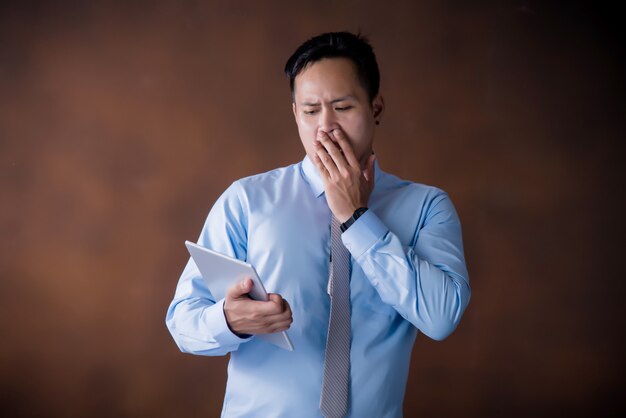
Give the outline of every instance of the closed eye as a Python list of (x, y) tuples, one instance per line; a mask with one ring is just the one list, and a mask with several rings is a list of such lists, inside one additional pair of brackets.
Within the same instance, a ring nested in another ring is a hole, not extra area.
[(342, 107), (335, 107), (335, 110), (342, 112), (340, 111), (346, 111), (354, 107), (352, 106), (346, 106)]
[(318, 110), (306, 110), (302, 112), (306, 115), (312, 115), (318, 112), (316, 111)]

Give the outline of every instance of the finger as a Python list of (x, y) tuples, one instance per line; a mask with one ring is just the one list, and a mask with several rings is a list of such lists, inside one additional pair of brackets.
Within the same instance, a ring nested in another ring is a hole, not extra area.
[(291, 311), (287, 311), (285, 312), (279, 313), (271, 315), (264, 316), (263, 318), (263, 322), (268, 326), (280, 322), (291, 321), (292, 317)]
[(312, 161), (318, 170), (319, 173), (324, 179), (329, 178), (329, 174), (321, 160), (317, 154), (313, 156)]
[(290, 306), (287, 300), (283, 298), (278, 294), (269, 294), (270, 301), (264, 303), (268, 304), (270, 302), (274, 305), (271, 311), (267, 313), (267, 318), (272, 318), (275, 320), (283, 320), (287, 318), (291, 317), (292, 313)]
[(288, 330), (292, 323), (284, 322), (280, 323), (274, 324), (264, 326), (256, 327), (252, 333), (255, 334), (271, 334)]
[(346, 170), (349, 166), (347, 161), (340, 146), (332, 140), (329, 134), (325, 134), (319, 137), (321, 143), (327, 152), (331, 157), (333, 161), (334, 165), (337, 169), (337, 171), (344, 175), (346, 174)]
[(253, 282), (251, 278), (247, 278), (243, 280), (228, 288), (226, 296), (229, 299), (238, 299), (243, 297), (248, 294), (251, 290), (253, 286)]
[(320, 162), (323, 168), (326, 173), (328, 178), (331, 178), (338, 173), (337, 168), (332, 158), (322, 144), (317, 140), (315, 140), (314, 144), (316, 155)]
[(283, 312), (283, 308), (284, 304), (283, 305), (284, 300), (281, 295), (273, 293), (268, 294), (268, 302), (270, 302), (274, 304), (279, 311), (279, 312)]
[(282, 327), (286, 325), (290, 325), (293, 321), (293, 317), (289, 314), (289, 316), (285, 313), (281, 314), (264, 317), (263, 322), (264, 328), (271, 328)]
[(292, 311), (290, 305), (287, 300), (283, 299), (283, 305), (284, 309), (283, 312), (290, 317), (292, 316)]
[(344, 132), (340, 129), (335, 129), (333, 132), (334, 138), (336, 139), (339, 146), (342, 151), (345, 158), (348, 164), (353, 167), (359, 167), (359, 163), (356, 157), (352, 146)]
[(270, 327), (269, 326), (270, 333), (273, 333), (285, 331), (289, 329), (293, 321), (292, 320), (288, 320), (288, 321), (279, 322), (274, 324)]
[(338, 172), (337, 164), (334, 157), (331, 155), (332, 147), (336, 147), (332, 141), (325, 132), (320, 131), (314, 142), (315, 149), (318, 156), (328, 172), (330, 176), (336, 176)]
[(247, 303), (246, 310), (254, 320), (263, 320), (265, 321), (272, 317), (277, 317), (283, 314), (282, 303), (277, 303), (273, 301), (258, 301), (250, 299), (239, 302), (242, 303)]
[(363, 170), (363, 174), (367, 182), (371, 184), (373, 182), (375, 175), (375, 162), (376, 158), (375, 154), (373, 154), (369, 156), (367, 161), (365, 170)]

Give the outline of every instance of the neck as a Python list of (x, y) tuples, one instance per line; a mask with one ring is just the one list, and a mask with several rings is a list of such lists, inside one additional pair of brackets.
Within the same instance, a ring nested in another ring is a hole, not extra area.
[(365, 154), (359, 161), (360, 166), (363, 171), (366, 167), (367, 161), (370, 156), (374, 153), (373, 149), (370, 149), (369, 151), (365, 153)]

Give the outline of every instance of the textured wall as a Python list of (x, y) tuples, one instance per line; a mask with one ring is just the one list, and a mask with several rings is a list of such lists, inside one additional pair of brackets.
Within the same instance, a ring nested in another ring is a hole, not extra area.
[(606, 415), (624, 406), (624, 320), (623, 223), (617, 218), (625, 208), (618, 168), (624, 135), (624, 50), (616, 41), (618, 18), (615, 10), (521, 0), (492, 2), (251, 2), (155, 1), (114, 6), (103, 2), (1, 2), (0, 20), (0, 416), (195, 417), (218, 416), (223, 398), (227, 358), (204, 358), (180, 354), (164, 326), (164, 314), (187, 256), (183, 240), (196, 238), (212, 202), (234, 179), (298, 161), (304, 156), (292, 118), (287, 83), (282, 74), (283, 63), (299, 42), (321, 31), (347, 29), (369, 35), (380, 60), (387, 111), (376, 140), (380, 166), (402, 177), (442, 187), (450, 193), (462, 218), (473, 300), (457, 332), (443, 343), (417, 338), (405, 403), (406, 417), (496, 417)]

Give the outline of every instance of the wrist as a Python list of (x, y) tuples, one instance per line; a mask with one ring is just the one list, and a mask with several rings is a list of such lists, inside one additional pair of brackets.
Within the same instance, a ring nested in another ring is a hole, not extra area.
[(349, 220), (354, 212), (354, 211), (347, 214), (338, 216), (336, 216), (336, 217), (340, 224), (343, 224)]
[(341, 231), (341, 232), (345, 232), (359, 217), (365, 213), (368, 209), (367, 207), (359, 207), (353, 212), (352, 216), (345, 221), (341, 223), (340, 227)]
[(225, 304), (224, 302), (223, 308), (223, 312), (225, 321), (228, 328), (233, 334), (239, 338), (244, 339), (251, 337), (253, 335), (239, 332), (233, 328), (230, 323)]

